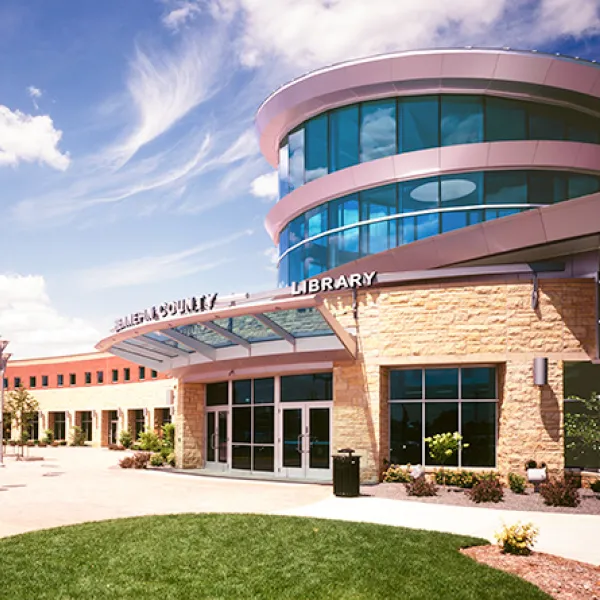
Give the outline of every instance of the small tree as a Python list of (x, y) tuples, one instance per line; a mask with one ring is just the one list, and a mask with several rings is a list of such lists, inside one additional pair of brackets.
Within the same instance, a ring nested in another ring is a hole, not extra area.
[[(600, 397), (594, 391), (589, 399), (577, 397), (570, 397), (569, 400), (576, 400), (582, 404), (582, 411), (578, 413), (565, 413), (565, 419), (564, 428), (566, 449), (570, 451), (572, 459), (575, 461), (584, 460), (590, 456), (594, 457), (600, 455)], [(597, 465), (584, 465), (592, 467)]]
[[(13, 391), (9, 392), (6, 407), (17, 428), (20, 428), (22, 441), (28, 436), (28, 430), (33, 418), (34, 413), (38, 411), (39, 407), (38, 401), (30, 394), (28, 390), (21, 385)], [(21, 457), (23, 456), (24, 450), (24, 445), (22, 442), (21, 447)]]
[(71, 446), (85, 446), (86, 437), (81, 427), (79, 426), (73, 426), (71, 430)]
[(449, 433), (437, 434), (431, 437), (424, 438), (424, 440), (429, 446), (429, 455), (435, 463), (442, 466), (442, 480), (444, 487), (446, 484), (446, 476), (443, 468), (459, 450), (461, 447), (466, 448), (470, 445), (462, 442), (462, 436), (457, 432)]

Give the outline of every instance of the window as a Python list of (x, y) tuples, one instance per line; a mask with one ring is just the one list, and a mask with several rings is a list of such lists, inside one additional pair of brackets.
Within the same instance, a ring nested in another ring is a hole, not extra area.
[(130, 368), (124, 368), (123, 371), (123, 375), (124, 381), (130, 381), (130, 376), (131, 378), (130, 372)]
[(279, 151), (279, 167), (278, 171), (279, 179), (279, 199), (289, 193), (289, 146), (288, 148), (287, 137)]
[(53, 430), (55, 440), (66, 440), (66, 417), (65, 412), (54, 412), (50, 413), (53, 424), (52, 430)]
[(71, 373), (69, 376), (70, 381), (70, 385), (74, 386), (75, 384), (76, 386), (76, 375), (75, 373)]
[(207, 406), (211, 406), (228, 405), (228, 382), (226, 382), (210, 383), (206, 385), (206, 402)]
[(495, 98), (489, 97), (485, 99), (485, 141), (494, 141), (523, 140), (527, 139), (527, 117), (526, 104), (518, 101), (500, 98)]
[(153, 379), (157, 378), (158, 374), (159, 373), (155, 370), (152, 370), (151, 373), (151, 378)]
[(461, 450), (451, 466), (470, 467), (494, 467), (496, 462), (496, 419), (497, 407), (496, 368), (491, 366), (452, 368), (400, 369), (390, 371), (390, 462), (398, 464), (433, 464), (422, 438), (442, 433), (459, 431), (469, 446)]
[(35, 388), (36, 386), (36, 376), (30, 376), (29, 379), (29, 387), (31, 388)]
[(360, 111), (360, 162), (366, 162), (380, 158), (397, 154), (396, 113), (396, 104), (395, 100), (380, 100), (361, 103)]
[(3, 385), (4, 389), (8, 389), (8, 378), (4, 377), (3, 380)]
[[(382, 218), (397, 213), (397, 185), (389, 185), (363, 191), (360, 195), (360, 221)], [(396, 228), (397, 224), (395, 219), (373, 223), (361, 229), (361, 254), (365, 255), (377, 253), (395, 247), (397, 243), (396, 236)]]
[(473, 210), (445, 212), (441, 214), (441, 233), (465, 227), (483, 221), (483, 206), (484, 194), (483, 173), (470, 173), (472, 174), (451, 175), (440, 177), (441, 205), (443, 209), (455, 208), (463, 206), (468, 207), (482, 206), (482, 210)]
[(140, 366), (139, 369), (139, 380), (144, 380), (146, 377), (146, 371), (144, 366)]
[(441, 101), (441, 119), (440, 123), (441, 139), (441, 145), (446, 146), (458, 144), (477, 143), (483, 141), (483, 102), (481, 97), (454, 95), (443, 95)]
[(399, 129), (399, 147), (401, 152), (411, 152), (440, 146), (439, 139), (439, 96), (422, 96), (413, 98), (403, 98), (400, 102), (401, 125)]
[(326, 113), (311, 119), (306, 123), (305, 130), (305, 179), (307, 183), (328, 174), (328, 118)]
[(114, 383), (118, 382), (119, 377), (118, 376), (118, 369), (112, 369), (112, 382)]
[(309, 401), (326, 400), (332, 400), (332, 373), (318, 373), (312, 374), (281, 376), (281, 402), (287, 402)]
[(57, 377), (57, 385), (58, 387), (62, 387), (64, 384), (64, 375), (62, 374), (58, 374)]
[(80, 414), (80, 425), (85, 441), (92, 441), (93, 424), (91, 411), (82, 411)]
[(42, 375), (41, 381), (42, 387), (48, 387), (49, 383), (48, 376), (46, 375)]
[(85, 372), (85, 384), (88, 385), (92, 383), (92, 376), (91, 372)]
[(274, 471), (275, 416), (274, 405), (274, 378), (263, 378), (254, 380), (242, 380), (234, 381), (232, 385), (233, 394), (232, 403), (232, 468), (237, 469), (270, 472)]
[(330, 162), (329, 171), (333, 172), (358, 164), (359, 160), (359, 111), (358, 106), (351, 106), (334, 110), (330, 114), (330, 128), (329, 132), (330, 140)]
[(19, 388), (21, 385), (21, 378), (19, 377), (15, 377), (14, 380), (14, 386), (15, 388)]
[(553, 107), (532, 103), (529, 107), (529, 138), (533, 140), (563, 140), (565, 136), (565, 122), (562, 111)]
[(304, 128), (301, 128), (291, 133), (288, 138), (289, 142), (289, 186), (290, 192), (304, 184), (305, 158), (304, 150), (305, 146), (305, 132)]
[(104, 376), (103, 371), (97, 371), (96, 374), (96, 380), (97, 384), (103, 384), (104, 378)]
[(29, 428), (29, 440), (39, 440), (39, 412), (35, 411), (36, 412), (30, 413)]

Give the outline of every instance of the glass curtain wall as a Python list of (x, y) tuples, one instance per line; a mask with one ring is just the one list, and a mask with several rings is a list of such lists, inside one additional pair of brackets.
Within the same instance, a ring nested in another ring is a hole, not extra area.
[(600, 191), (600, 177), (564, 172), (523, 170), (478, 172), (419, 179), (370, 189), (329, 201), (297, 217), (283, 229), (280, 238), (279, 282), (284, 286), (316, 275), (364, 256), (384, 251), (394, 247), (471, 225), (521, 212), (535, 206), (555, 203)]
[(497, 402), (496, 368), (491, 366), (412, 369), (390, 370), (390, 463), (395, 464), (421, 464), (434, 466), (423, 438), (439, 434), (458, 431), (469, 446), (460, 450), (447, 466), (474, 467), (495, 467), (496, 461)]
[(600, 144), (600, 119), (578, 111), (533, 102), (478, 95), (445, 94), (395, 98), (364, 102), (331, 110), (309, 119), (285, 137), (281, 144), (279, 155), (279, 184), (280, 198), (304, 184), (330, 173), (361, 163), (397, 154), (459, 144), (519, 140), (560, 140)]

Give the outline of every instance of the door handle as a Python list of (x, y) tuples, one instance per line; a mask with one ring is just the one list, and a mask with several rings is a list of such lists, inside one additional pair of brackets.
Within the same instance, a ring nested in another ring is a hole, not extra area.
[(211, 446), (213, 450), (216, 450), (216, 438), (217, 434), (216, 433), (212, 433), (214, 434), (211, 434)]
[(302, 444), (302, 439), (304, 436), (303, 434), (299, 434), (297, 437), (297, 447), (296, 449), (299, 454), (301, 454), (303, 453)]

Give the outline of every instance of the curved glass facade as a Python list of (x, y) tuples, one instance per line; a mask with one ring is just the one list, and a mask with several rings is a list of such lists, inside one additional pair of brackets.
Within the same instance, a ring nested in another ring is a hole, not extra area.
[(280, 198), (304, 184), (325, 175), (353, 165), (396, 154), (436, 147), (470, 143), (516, 140), (562, 140), (600, 144), (600, 120), (580, 112), (538, 103), (477, 95), (428, 95), (368, 101), (335, 109), (309, 119), (289, 134), (282, 142), (279, 155), (279, 186)]
[(520, 170), (476, 172), (425, 178), (373, 188), (332, 200), (310, 210), (291, 221), (280, 233), (279, 285), (283, 286), (311, 277), (359, 258), (442, 233), (527, 210), (536, 206), (551, 204), (591, 194), (600, 191), (600, 177), (565, 172)]

